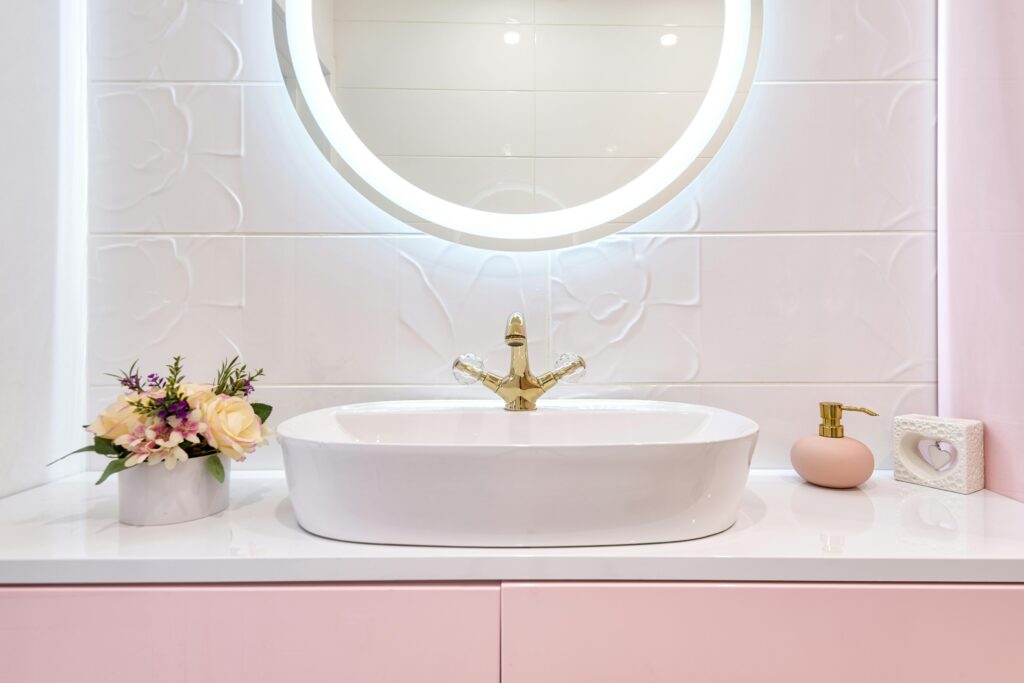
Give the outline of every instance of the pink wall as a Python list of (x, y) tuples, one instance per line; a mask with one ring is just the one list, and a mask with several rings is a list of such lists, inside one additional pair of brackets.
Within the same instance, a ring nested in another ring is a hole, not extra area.
[(939, 413), (985, 421), (987, 488), (1024, 501), (1024, 253), (1024, 41), (1024, 4), (1018, 0), (941, 0), (939, 24), (939, 204)]

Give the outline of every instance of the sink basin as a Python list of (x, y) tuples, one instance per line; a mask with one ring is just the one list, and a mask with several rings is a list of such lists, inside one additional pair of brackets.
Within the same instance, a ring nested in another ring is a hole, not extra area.
[(354, 404), (311, 412), (285, 421), (276, 432), (283, 446), (287, 479), (297, 520), (309, 532), (334, 539), (370, 543), (449, 546), (522, 547), (613, 545), (687, 540), (722, 532), (735, 522), (759, 428), (752, 420), (720, 409), (670, 402), (618, 400), (545, 400), (536, 412), (506, 412), (499, 402), (428, 400)]

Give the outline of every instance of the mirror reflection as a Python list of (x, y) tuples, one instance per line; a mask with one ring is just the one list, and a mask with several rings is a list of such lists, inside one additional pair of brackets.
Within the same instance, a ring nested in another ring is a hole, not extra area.
[(706, 95), (722, 47), (723, 0), (433, 0), (313, 0), (316, 46), (325, 78), (345, 118), (364, 143), (395, 172), (432, 194), (462, 205), (501, 213), (530, 213), (570, 207), (604, 195), (644, 172), (683, 134)]

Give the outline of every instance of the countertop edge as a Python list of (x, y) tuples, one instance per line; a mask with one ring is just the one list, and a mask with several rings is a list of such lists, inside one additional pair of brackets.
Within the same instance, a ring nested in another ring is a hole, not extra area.
[(176, 559), (141, 558), (18, 560), (0, 560), (0, 586), (59, 585), (313, 583), (408, 583), (548, 581), (678, 582), (897, 583), (1024, 583), (1024, 559), (938, 559), (802, 558), (600, 558), (526, 558), (345, 558), (262, 558)]

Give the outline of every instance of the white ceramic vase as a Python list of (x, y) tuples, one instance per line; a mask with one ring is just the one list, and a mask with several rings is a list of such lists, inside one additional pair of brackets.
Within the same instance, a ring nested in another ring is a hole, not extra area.
[[(231, 458), (219, 456), (204, 456), (177, 463), (173, 470), (168, 470), (161, 464), (151, 466), (143, 464), (124, 470), (117, 475), (119, 490), (119, 518), (122, 523), (141, 526), (174, 524), (194, 520), (218, 513), (226, 509), (229, 502), (229, 490)], [(207, 470), (207, 460), (211, 457), (220, 457), (226, 474), (223, 483), (218, 482)]]

